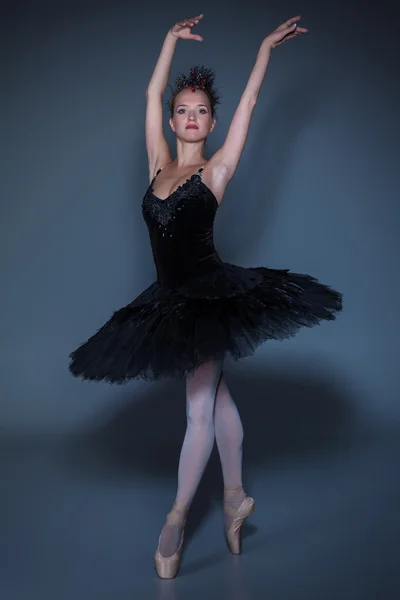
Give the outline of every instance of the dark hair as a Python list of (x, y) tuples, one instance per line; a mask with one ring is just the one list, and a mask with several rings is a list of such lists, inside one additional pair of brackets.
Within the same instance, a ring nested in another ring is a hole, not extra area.
[(174, 113), (175, 101), (177, 95), (182, 89), (189, 88), (194, 92), (196, 88), (205, 92), (210, 102), (212, 118), (215, 118), (216, 114), (216, 105), (220, 103), (220, 97), (217, 93), (214, 87), (215, 71), (202, 65), (200, 66), (191, 67), (189, 77), (183, 74), (178, 75), (174, 82), (174, 86), (169, 85), (170, 90), (172, 95), (171, 99), (167, 101), (166, 105), (172, 118)]

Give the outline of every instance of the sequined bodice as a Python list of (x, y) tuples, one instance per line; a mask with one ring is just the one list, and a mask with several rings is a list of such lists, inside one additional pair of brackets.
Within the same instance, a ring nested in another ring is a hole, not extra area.
[(207, 271), (218, 269), (222, 263), (214, 247), (213, 234), (214, 221), (218, 205), (216, 197), (202, 181), (202, 168), (164, 200), (158, 198), (153, 191), (154, 178), (146, 192), (142, 202), (142, 213), (148, 228), (153, 256), (157, 272), (157, 278), (160, 283), (170, 286), (174, 286)]

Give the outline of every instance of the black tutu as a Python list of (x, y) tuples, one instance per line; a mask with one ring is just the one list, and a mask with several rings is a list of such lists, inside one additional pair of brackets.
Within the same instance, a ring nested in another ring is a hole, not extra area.
[(218, 205), (215, 197), (197, 173), (166, 200), (159, 200), (152, 192), (152, 185), (147, 192), (142, 203), (143, 214), (149, 229), (150, 237), (158, 278), (131, 303), (115, 312), (99, 330), (71, 354), (70, 370), (73, 375), (90, 380), (104, 380), (111, 383), (121, 384), (135, 378), (155, 380), (165, 377), (183, 377), (205, 362), (213, 358), (220, 359), (228, 355), (237, 360), (251, 355), (258, 346), (269, 339), (281, 340), (291, 337), (303, 326), (311, 327), (323, 320), (333, 320), (337, 312), (342, 310), (342, 295), (309, 275), (263, 267), (245, 268), (221, 261), (214, 247), (212, 236), (214, 218)]

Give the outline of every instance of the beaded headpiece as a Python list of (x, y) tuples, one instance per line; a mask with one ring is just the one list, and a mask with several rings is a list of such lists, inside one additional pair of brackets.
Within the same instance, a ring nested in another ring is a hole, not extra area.
[(172, 112), (172, 105), (176, 95), (183, 89), (189, 87), (194, 93), (196, 89), (202, 89), (208, 95), (211, 105), (211, 110), (213, 117), (215, 114), (215, 106), (220, 103), (220, 96), (218, 95), (214, 86), (215, 72), (213, 69), (199, 65), (191, 68), (189, 76), (187, 76), (183, 73), (177, 76), (173, 86), (169, 85), (172, 95), (171, 99), (167, 101), (166, 106), (170, 113)]

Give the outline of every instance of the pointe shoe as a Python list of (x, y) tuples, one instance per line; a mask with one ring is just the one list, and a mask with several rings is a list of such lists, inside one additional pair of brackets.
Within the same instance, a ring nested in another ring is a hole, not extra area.
[[(226, 538), (229, 549), (231, 553), (236, 555), (241, 553), (241, 530), (245, 519), (255, 510), (255, 501), (253, 498), (246, 495), (239, 507), (236, 509), (232, 507), (224, 507), (224, 512), (233, 518), (232, 523), (226, 531)], [(225, 496), (231, 492), (237, 492), (242, 490), (244, 488), (238, 487), (240, 488), (224, 488)]]
[(183, 543), (184, 533), (184, 529), (186, 522), (186, 517), (182, 517), (182, 515), (176, 512), (176, 508), (186, 514), (187, 510), (186, 506), (175, 503), (167, 516), (165, 525), (175, 525), (182, 528), (181, 540), (180, 541), (179, 546), (175, 553), (169, 557), (164, 557), (160, 552), (160, 544), (161, 534), (160, 534), (157, 548), (155, 554), (155, 565), (156, 571), (159, 577), (165, 579), (171, 579), (175, 577), (179, 571), (181, 554)]

